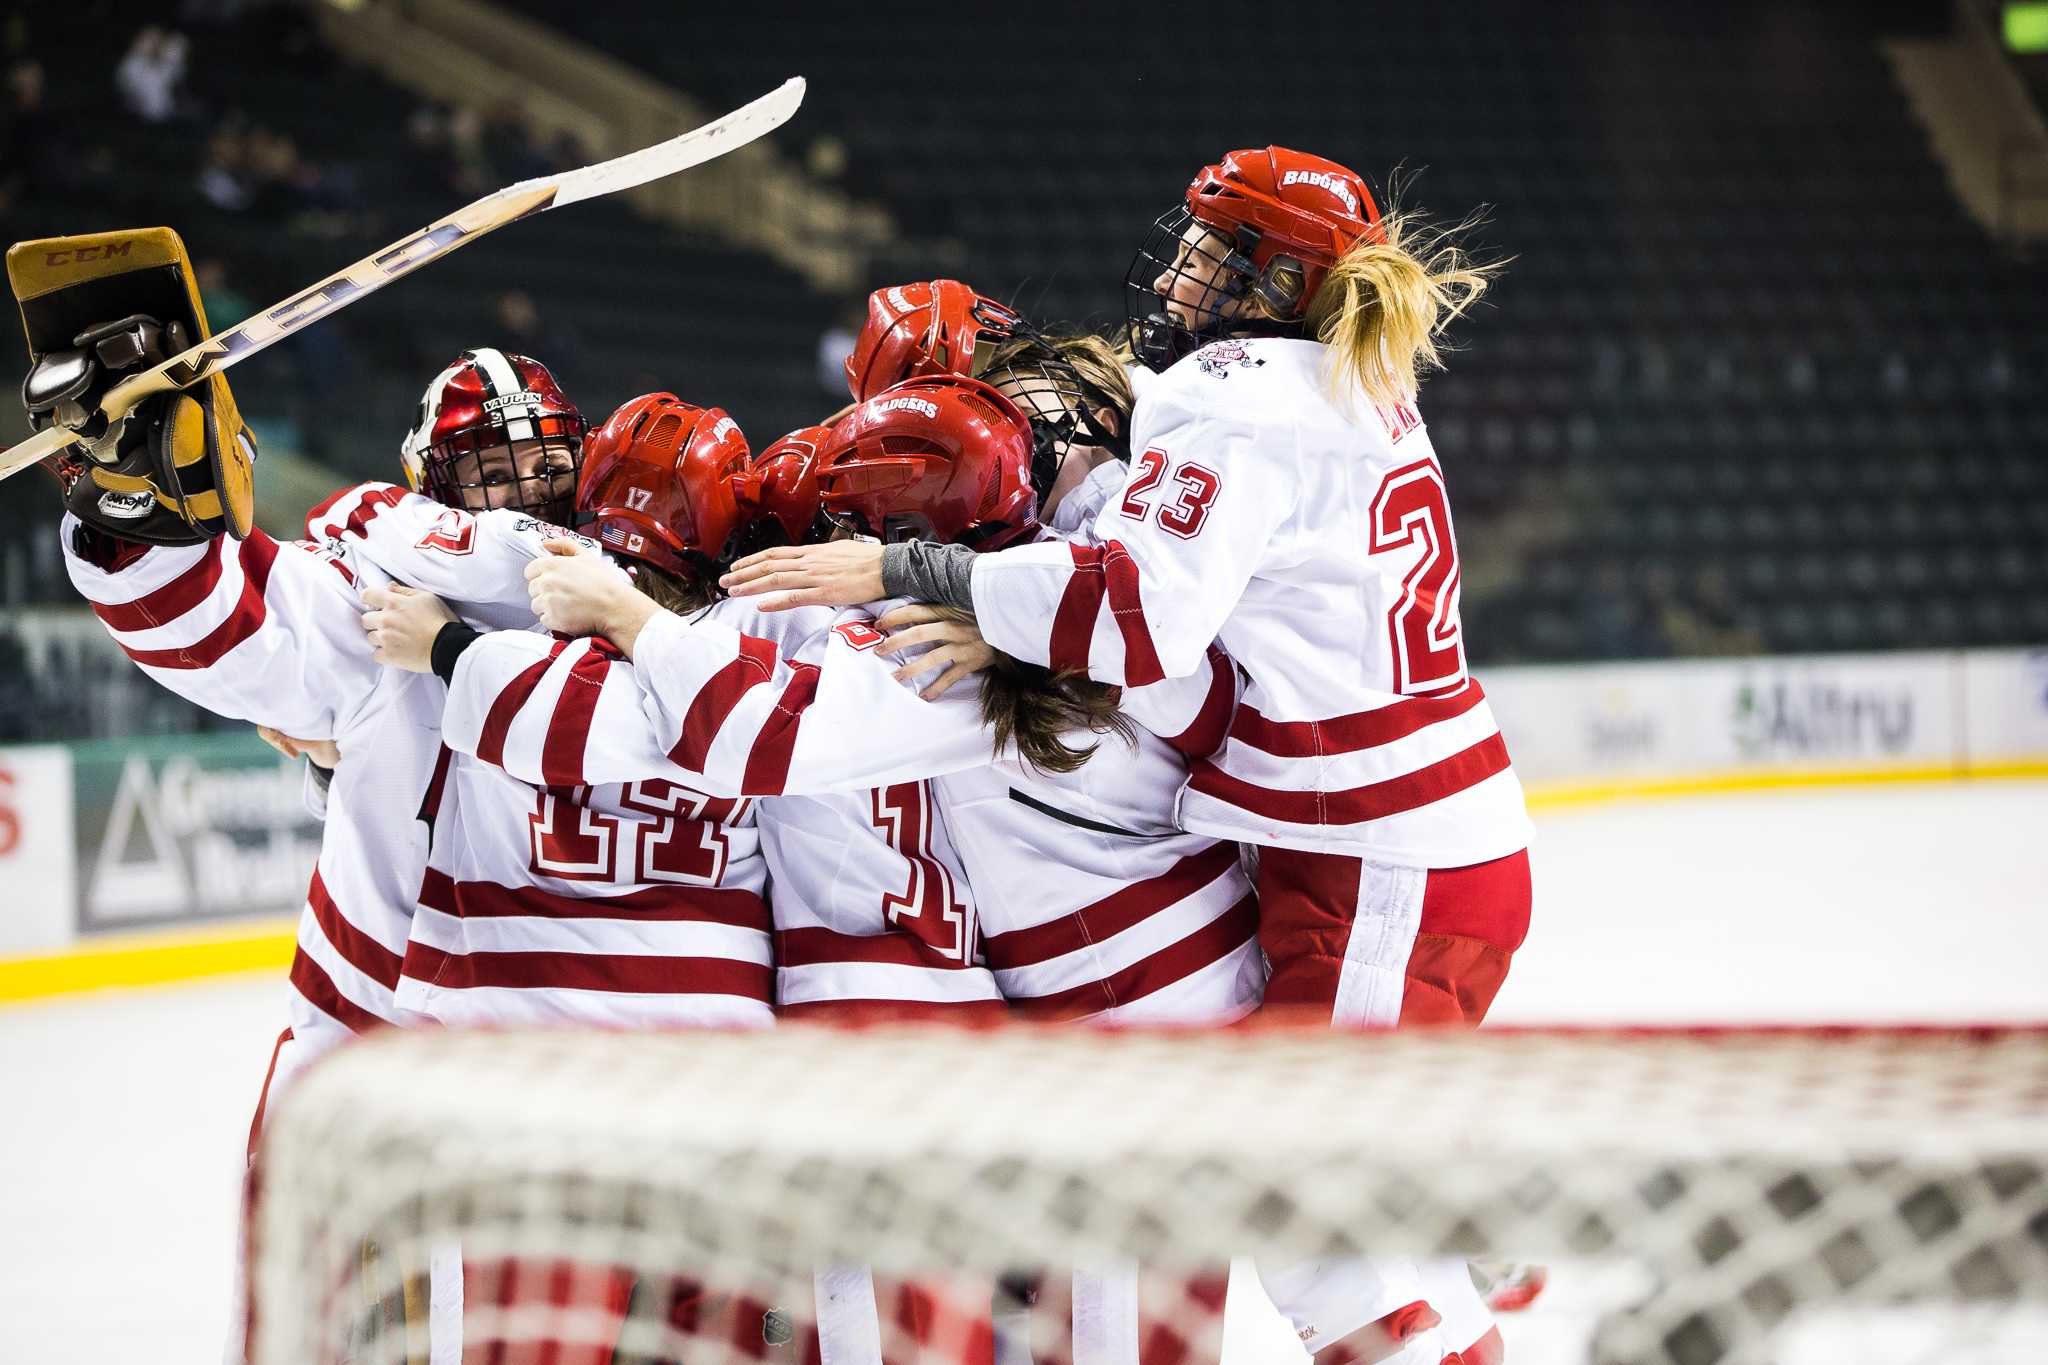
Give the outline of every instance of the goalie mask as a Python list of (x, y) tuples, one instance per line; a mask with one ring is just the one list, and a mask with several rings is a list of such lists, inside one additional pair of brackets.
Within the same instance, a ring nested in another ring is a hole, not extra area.
[(1329, 269), (1360, 239), (1382, 240), (1379, 209), (1361, 177), (1335, 162), (1279, 146), (1234, 151), (1196, 175), (1179, 207), (1157, 219), (1126, 275), (1126, 304), (1129, 338), (1138, 361), (1161, 372), (1208, 341), (1219, 337), (1257, 335), (1300, 336), (1304, 312)]
[(859, 403), (904, 380), (953, 374), (977, 378), (985, 369), (995, 346), (1029, 331), (1019, 314), (955, 280), (943, 279), (876, 289), (870, 296), (868, 318), (846, 364), (849, 393)]
[(994, 388), (976, 380), (948, 377), (908, 381), (866, 401), (834, 426), (821, 458), (818, 485), (824, 514), (846, 529), (888, 541), (930, 539), (990, 550), (1024, 539), (1036, 530), (1037, 499), (1029, 479), (1033, 446), (1031, 430), (1023, 414)]
[(736, 422), (721, 409), (698, 407), (664, 391), (635, 398), (620, 407), (589, 439), (576, 497), (577, 523), (609, 550), (680, 576), (713, 580), (743, 519), (738, 493), (749, 461), (749, 447)]
[(483, 347), (465, 352), (428, 384), (401, 450), (407, 480), (415, 490), (449, 506), (475, 511), (509, 507), (548, 521), (567, 524), (574, 504), (577, 472), (581, 463), (585, 421), (544, 365), (530, 358)]

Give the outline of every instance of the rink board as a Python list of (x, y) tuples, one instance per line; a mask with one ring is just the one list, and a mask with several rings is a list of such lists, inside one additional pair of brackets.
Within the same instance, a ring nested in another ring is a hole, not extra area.
[[(1489, 670), (1482, 680), (1537, 813), (1604, 803), (1792, 789), (2048, 777), (2048, 648), (1565, 665)], [(301, 812), (298, 770), (244, 732), (0, 749), (0, 883), (20, 890), (0, 919), (0, 1002), (285, 967), (293, 950), (290, 925), (317, 852), (319, 827)]]

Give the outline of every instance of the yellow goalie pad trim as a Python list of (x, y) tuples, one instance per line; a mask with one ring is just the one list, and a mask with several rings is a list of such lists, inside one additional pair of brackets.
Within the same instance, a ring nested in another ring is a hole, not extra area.
[(144, 269), (176, 265), (183, 279), (200, 340), (210, 336), (203, 305), (185, 246), (176, 232), (166, 226), (22, 241), (9, 248), (6, 259), (9, 280), (16, 298), (25, 301), (89, 281)]
[[(165, 226), (30, 240), (13, 245), (6, 254), (9, 283), (21, 305), (86, 283), (136, 272), (170, 268), (176, 271), (198, 342), (212, 336), (187, 250), (177, 232)], [(243, 442), (244, 425), (225, 375), (216, 374), (203, 381), (212, 406), (211, 417), (190, 393), (175, 401), (168, 419), (171, 454), (180, 482), (190, 482), (184, 471), (206, 464), (208, 437), (218, 440), (220, 459), (216, 467), (205, 472), (216, 487), (184, 500), (177, 490), (95, 476), (100, 486), (125, 491), (152, 491), (161, 504), (188, 519), (224, 520), (227, 533), (240, 540), (253, 525), (253, 481), (249, 448)], [(32, 354), (37, 347), (23, 308), (22, 318)]]

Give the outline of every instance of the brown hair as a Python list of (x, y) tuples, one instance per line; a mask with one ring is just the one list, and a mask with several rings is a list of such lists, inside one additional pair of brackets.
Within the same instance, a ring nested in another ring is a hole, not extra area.
[(1390, 407), (1414, 399), (1422, 375), (1443, 365), (1438, 338), (1449, 324), (1476, 303), (1504, 263), (1475, 264), (1454, 239), (1476, 222), (1473, 218), (1449, 228), (1431, 227), (1414, 215), (1394, 210), (1381, 220), (1379, 236), (1360, 238), (1329, 270), (1303, 316), (1307, 334), (1333, 348), (1337, 382), (1348, 379), (1374, 406)]
[[(1124, 359), (1120, 359), (1118, 348), (1103, 338), (1091, 333), (1063, 334), (1043, 333), (1042, 342), (1049, 343), (1060, 359), (1068, 363), (1083, 383), (1095, 390), (1116, 409), (1119, 424), (1125, 422), (1136, 400)], [(999, 383), (1004, 371), (1026, 358), (1042, 343), (1038, 337), (1019, 337), (1004, 342), (995, 349), (980, 376), (990, 383)]]
[(718, 597), (705, 581), (694, 576), (685, 577), (671, 573), (644, 560), (629, 560), (628, 565), (634, 586), (658, 606), (679, 616), (689, 616), (713, 604)]
[[(1081, 729), (1134, 742), (1136, 734), (1131, 722), (1120, 713), (1120, 689), (1073, 672), (1057, 673), (997, 651), (994, 662), (980, 675), (980, 701), (983, 721), (991, 730), (996, 751), (1012, 745), (1028, 765), (1041, 773), (1060, 774), (1075, 771), (1092, 757), (1100, 743), (1074, 748), (1062, 738), (1068, 732)], [(941, 619), (972, 625), (975, 619), (971, 611), (939, 605), (933, 609)]]

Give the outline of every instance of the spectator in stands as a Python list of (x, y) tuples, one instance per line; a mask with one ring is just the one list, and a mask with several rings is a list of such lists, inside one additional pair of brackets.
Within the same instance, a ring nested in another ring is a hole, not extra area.
[(421, 187), (438, 189), (452, 180), (453, 174), (448, 137), (446, 110), (435, 104), (426, 104), (415, 108), (405, 123), (407, 139), (415, 155), (413, 165), (418, 173), (418, 182)]
[(244, 144), (245, 164), (254, 193), (251, 209), (259, 215), (275, 219), (287, 218), (306, 206), (318, 181), (318, 172), (301, 160), (295, 140), (287, 134), (261, 126), (250, 129)]
[(40, 718), (35, 674), (23, 644), (9, 629), (0, 628), (0, 742), (17, 742), (42, 738), (37, 729)]
[(543, 157), (549, 172), (573, 169), (598, 159), (576, 134), (566, 127), (540, 139)]
[(552, 169), (545, 151), (533, 132), (530, 116), (524, 106), (507, 99), (492, 110), (485, 123), (483, 141), (494, 184), (509, 183), (545, 174)]
[(252, 199), (252, 192), (245, 169), (244, 134), (232, 119), (216, 131), (208, 141), (204, 160), (197, 176), (196, 189), (206, 201), (224, 212), (239, 213), (247, 209)]
[(159, 124), (171, 120), (179, 109), (179, 88), (185, 76), (189, 46), (184, 34), (150, 25), (141, 29), (115, 71), (115, 84), (128, 108), (146, 123)]
[(1700, 656), (1739, 655), (1763, 653), (1763, 639), (1756, 630), (1741, 623), (1725, 571), (1715, 564), (1704, 565), (1697, 570), (1687, 592), (1667, 604), (1661, 624), (1677, 655)]
[(1637, 587), (1637, 581), (1616, 562), (1606, 560), (1597, 569), (1587, 617), (1587, 631), (1591, 654), (1603, 658), (1652, 658), (1671, 654), (1647, 592)]
[(19, 202), (33, 189), (47, 184), (52, 155), (51, 140), (53, 129), (44, 105), (44, 75), (42, 65), (32, 57), (14, 62), (7, 71), (7, 119), (0, 133), (0, 208)]
[(473, 108), (461, 107), (450, 112), (446, 123), (447, 139), (453, 173), (452, 187), (465, 195), (478, 195), (497, 187), (499, 183), (493, 174), (485, 144), (486, 124), (481, 114)]
[(526, 291), (515, 289), (502, 292), (494, 302), (493, 315), (497, 330), (496, 343), (499, 349), (525, 355), (546, 355), (550, 365), (558, 374), (576, 372), (579, 368), (580, 346), (574, 334), (565, 328), (544, 323), (533, 298)]
[(229, 327), (249, 316), (254, 310), (254, 306), (247, 297), (230, 282), (224, 262), (215, 256), (199, 259), (194, 268), (207, 313), (210, 327), (216, 331)]
[(844, 401), (847, 384), (845, 364), (853, 349), (859, 332), (866, 319), (866, 297), (850, 297), (844, 302), (835, 318), (819, 336), (816, 348), (816, 375), (821, 388), (836, 399)]

